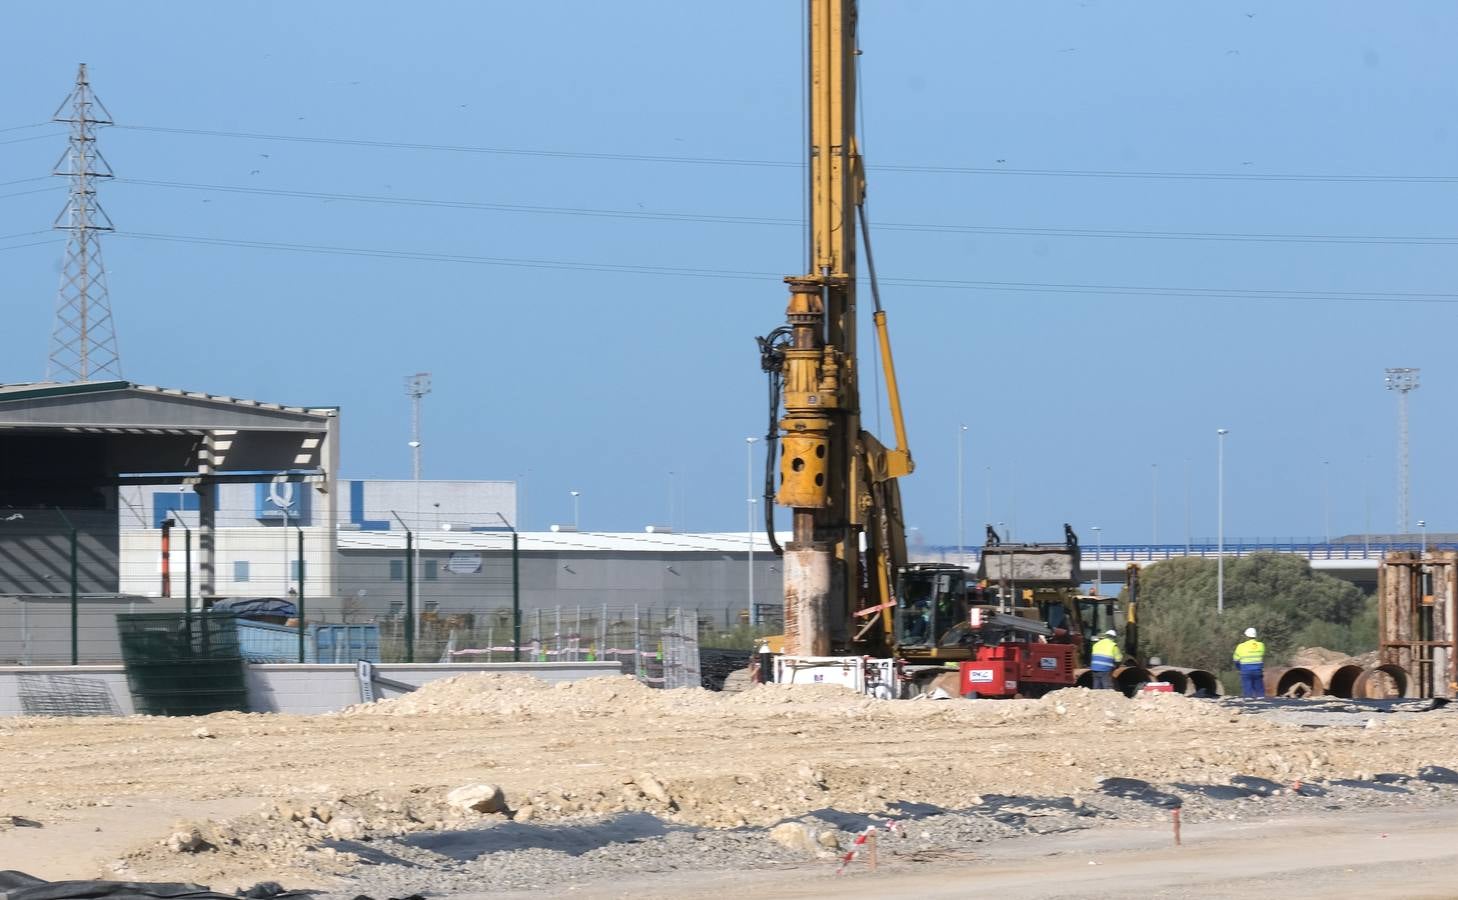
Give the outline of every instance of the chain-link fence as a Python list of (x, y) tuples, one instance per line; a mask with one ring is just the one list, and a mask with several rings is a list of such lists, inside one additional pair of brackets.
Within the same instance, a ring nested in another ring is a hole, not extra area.
[[(217, 507), (213, 528), (204, 530), (193, 493), (157, 491), (128, 498), (115, 510), (0, 510), (0, 664), (117, 663), (122, 657), (116, 626), (117, 613), (201, 612), (217, 603), (241, 614), (247, 637), (246, 658), (259, 662), (345, 662), (367, 657), (384, 662), (613, 660), (648, 683), (670, 685), (695, 682), (699, 648), (752, 651), (764, 636), (781, 631), (778, 560), (763, 550), (751, 555), (742, 539), (719, 535), (515, 533), (502, 515), (463, 513), (438, 522), (370, 510), (335, 531), (305, 505), (273, 510), (266, 495), (253, 505)], [(498, 521), (501, 527), (455, 524)]]

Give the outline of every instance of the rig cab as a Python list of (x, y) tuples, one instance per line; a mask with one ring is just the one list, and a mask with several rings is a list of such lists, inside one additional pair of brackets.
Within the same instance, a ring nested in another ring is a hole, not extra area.
[(967, 621), (969, 610), (968, 570), (960, 566), (934, 563), (917, 563), (900, 567), (897, 572), (893, 622), (895, 647), (898, 656), (935, 654), (945, 634), (956, 626)]

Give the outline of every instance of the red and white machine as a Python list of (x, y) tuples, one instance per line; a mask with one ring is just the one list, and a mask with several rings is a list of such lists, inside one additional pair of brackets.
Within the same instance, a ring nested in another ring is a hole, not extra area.
[(1073, 643), (1045, 643), (1038, 639), (1052, 637), (1054, 632), (1043, 623), (1013, 615), (972, 610), (969, 633), (982, 638), (974, 659), (960, 663), (959, 691), (963, 697), (984, 698), (1036, 697), (1053, 690), (1074, 686), (1077, 649)]

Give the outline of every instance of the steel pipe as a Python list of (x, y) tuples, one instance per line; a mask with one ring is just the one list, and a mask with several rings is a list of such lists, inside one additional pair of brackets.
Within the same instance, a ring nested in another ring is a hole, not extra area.
[[(1221, 695), (1221, 688), (1217, 677), (1209, 671), (1185, 667), (1169, 666), (1154, 667), (1152, 671), (1156, 679), (1168, 681), (1175, 684), (1176, 690), (1190, 696), (1217, 697)], [(1181, 690), (1180, 682), (1185, 686)], [(1177, 676), (1181, 681), (1174, 681)]]
[(1151, 681), (1155, 680), (1148, 669), (1138, 666), (1125, 666), (1115, 669), (1112, 674), (1115, 687), (1126, 695), (1131, 697), (1139, 690), (1140, 686)]
[(1191, 685), (1185, 670), (1177, 667), (1161, 667), (1150, 670), (1154, 680), (1168, 683), (1172, 686), (1173, 692), (1183, 695), (1191, 694)]
[(1365, 669), (1356, 679), (1352, 696), (1359, 699), (1393, 699), (1411, 697), (1412, 679), (1406, 669), (1394, 664), (1382, 664)]
[(1291, 667), (1271, 670), (1265, 673), (1264, 679), (1267, 696), (1298, 698), (1321, 696), (1325, 691), (1325, 685), (1311, 669), (1303, 667)]
[(1348, 664), (1333, 664), (1311, 667), (1312, 672), (1324, 687), (1324, 693), (1328, 696), (1351, 700), (1355, 695), (1356, 682), (1364, 672), (1359, 665)]

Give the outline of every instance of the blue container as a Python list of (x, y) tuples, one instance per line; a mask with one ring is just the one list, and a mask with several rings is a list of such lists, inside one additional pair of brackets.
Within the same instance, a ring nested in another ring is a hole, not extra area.
[[(380, 663), (379, 628), (377, 624), (308, 624), (305, 634), (305, 663), (353, 663), (359, 660)], [(298, 630), (292, 627), (256, 622), (238, 621), (238, 636), (243, 658), (250, 663), (298, 663)]]
[(360, 660), (376, 663), (380, 662), (380, 636), (378, 624), (317, 624), (308, 627), (316, 661), (324, 663), (353, 663)]

